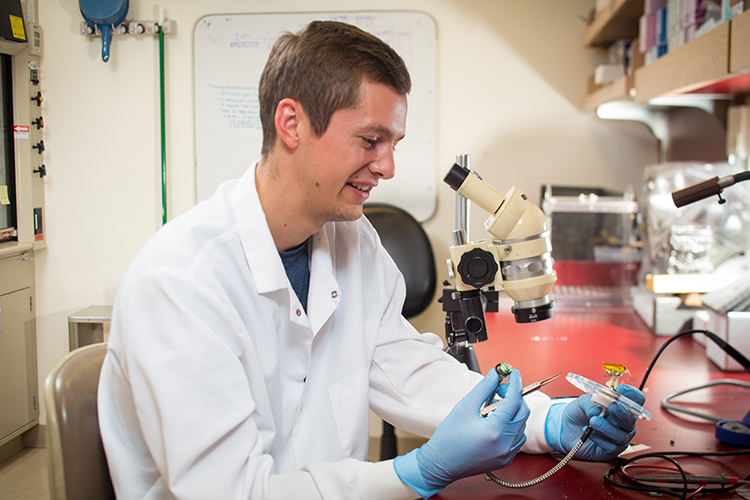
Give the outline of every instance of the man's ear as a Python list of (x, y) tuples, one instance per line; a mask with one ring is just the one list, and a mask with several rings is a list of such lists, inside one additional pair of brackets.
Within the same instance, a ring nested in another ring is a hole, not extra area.
[(277, 106), (274, 120), (277, 136), (288, 148), (294, 149), (298, 146), (300, 138), (299, 135), (299, 127), (303, 112), (300, 103), (290, 98), (285, 98), (280, 101)]

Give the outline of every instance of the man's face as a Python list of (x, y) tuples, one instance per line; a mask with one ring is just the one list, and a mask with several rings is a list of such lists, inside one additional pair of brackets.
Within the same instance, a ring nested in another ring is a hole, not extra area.
[(362, 215), (362, 206), (369, 197), (371, 190), (382, 180), (394, 177), (394, 147), (404, 137), (407, 108), (407, 97), (399, 95), (387, 86), (365, 80), (362, 85), (360, 102), (354, 107), (338, 110), (333, 114), (327, 129), (322, 136), (316, 137), (309, 127), (309, 121), (305, 121), (305, 132), (301, 137), (302, 165), (299, 178), (306, 212), (303, 217), (311, 217), (320, 225), (329, 221), (356, 220)]

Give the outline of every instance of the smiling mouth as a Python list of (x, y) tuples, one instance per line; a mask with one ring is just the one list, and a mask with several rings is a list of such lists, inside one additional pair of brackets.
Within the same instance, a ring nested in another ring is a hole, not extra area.
[(364, 184), (353, 182), (349, 183), (349, 185), (361, 191), (365, 192), (369, 192), (372, 188), (372, 186)]

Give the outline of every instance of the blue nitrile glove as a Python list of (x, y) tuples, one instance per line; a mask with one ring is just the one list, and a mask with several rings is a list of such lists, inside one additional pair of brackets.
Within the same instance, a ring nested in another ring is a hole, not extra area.
[[(590, 424), (594, 430), (588, 439), (576, 454), (576, 458), (593, 461), (606, 461), (617, 457), (628, 445), (635, 434), (635, 425), (637, 418), (622, 403), (611, 403), (604, 417), (600, 417), (602, 408), (591, 401), (591, 394), (585, 394), (570, 402), (552, 405), (545, 421), (545, 437), (550, 447), (557, 452), (568, 453), (582, 436), (585, 427)], [(616, 391), (640, 405), (644, 404), (645, 398), (642, 392), (631, 386), (622, 384), (617, 386)]]
[(494, 368), (462, 400), (457, 403), (446, 418), (442, 421), (429, 441), (419, 448), (394, 460), (394, 468), (401, 480), (424, 498), (430, 497), (455, 480), (480, 473), (496, 470), (509, 465), (525, 441), (525, 423), (531, 413), (521, 395), (522, 387), (521, 377), (517, 370), (512, 370), (507, 384), (501, 384), (497, 394), (504, 398), (498, 407), (486, 417), (480, 417), (479, 411), (483, 403), (494, 391), (500, 378)]

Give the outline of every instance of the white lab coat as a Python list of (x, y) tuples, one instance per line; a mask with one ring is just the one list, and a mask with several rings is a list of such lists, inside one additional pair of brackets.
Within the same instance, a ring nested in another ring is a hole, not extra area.
[[(307, 314), (289, 283), (265, 220), (255, 187), (253, 166), (241, 179), (223, 184), (213, 197), (166, 225), (146, 244), (125, 275), (115, 302), (107, 354), (100, 378), (99, 409), (101, 433), (118, 499), (303, 499), (412, 498), (417, 496), (397, 478), (391, 462), (366, 463), (368, 444), (368, 408), (405, 430), (428, 437), (452, 407), (481, 378), (441, 351), (441, 341), (433, 334), (418, 334), (400, 314), (405, 294), (403, 279), (367, 220), (329, 223), (313, 237)], [(533, 414), (527, 425), (527, 451), (548, 451), (543, 426), (550, 399), (540, 395), (529, 399)]]

